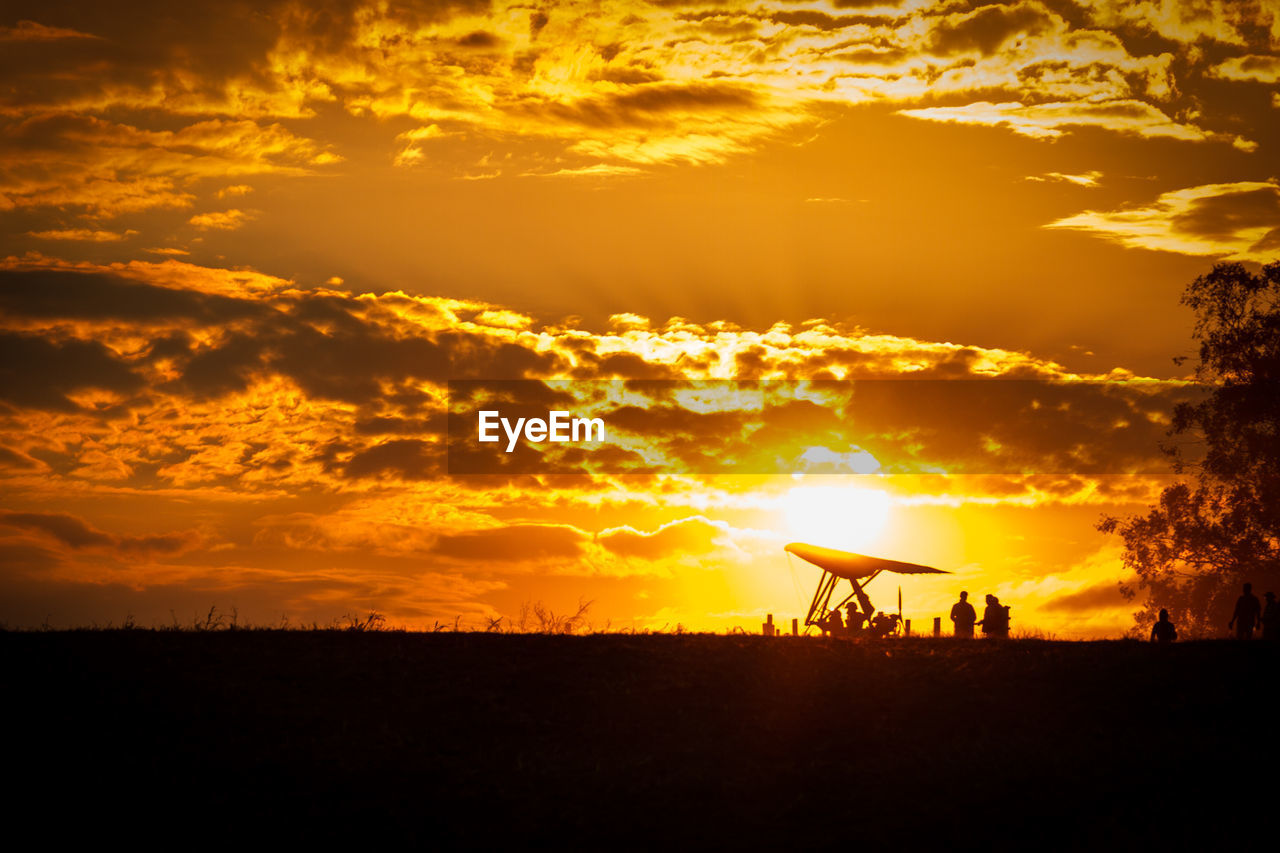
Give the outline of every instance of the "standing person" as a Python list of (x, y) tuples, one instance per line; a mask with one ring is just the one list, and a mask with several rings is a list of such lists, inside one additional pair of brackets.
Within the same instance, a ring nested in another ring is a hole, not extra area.
[(987, 594), (985, 598), (986, 604), (984, 611), (983, 618), (978, 624), (982, 626), (983, 634), (989, 637), (1007, 638), (1009, 634), (1009, 608), (1000, 604), (998, 599), (995, 595)]
[(1252, 594), (1252, 584), (1247, 582), (1243, 584), (1243, 594), (1238, 598), (1231, 621), (1228, 626), (1229, 630), (1234, 627), (1238, 640), (1251, 640), (1254, 628), (1258, 624), (1261, 614), (1261, 604), (1258, 598)]
[(950, 619), (954, 622), (953, 633), (956, 638), (972, 638), (974, 634), (974, 627), (977, 617), (973, 606), (967, 601), (968, 591), (962, 591), (959, 595), (959, 601), (952, 606), (950, 613)]
[(1280, 603), (1276, 602), (1276, 593), (1269, 591), (1265, 595), (1266, 603), (1262, 613), (1262, 640), (1280, 640)]
[(1158, 620), (1153, 626), (1151, 634), (1151, 642), (1157, 642), (1163, 644), (1171, 643), (1177, 639), (1177, 631), (1170, 619), (1167, 609), (1161, 609), (1159, 613)]

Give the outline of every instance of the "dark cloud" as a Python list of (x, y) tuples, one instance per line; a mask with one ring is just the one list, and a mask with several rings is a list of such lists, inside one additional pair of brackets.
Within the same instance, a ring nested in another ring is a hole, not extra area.
[(627, 85), (637, 85), (657, 82), (663, 79), (661, 75), (647, 68), (633, 65), (634, 66), (617, 67), (611, 66), (592, 73), (591, 79)]
[(1189, 209), (1172, 217), (1171, 223), (1173, 231), (1208, 239), (1230, 241), (1240, 232), (1260, 227), (1280, 228), (1280, 187), (1273, 186), (1246, 191), (1193, 199)]
[(578, 364), (571, 373), (575, 378), (592, 379), (677, 379), (680, 374), (675, 366), (650, 362), (633, 353), (611, 353), (604, 356), (599, 356), (589, 350), (578, 353)]
[(216, 344), (197, 350), (185, 364), (179, 385), (199, 398), (214, 398), (246, 389), (257, 371), (264, 366), (264, 348), (262, 342), (249, 334), (235, 332)]
[(832, 54), (832, 58), (856, 64), (889, 65), (894, 65), (904, 60), (908, 55), (906, 51), (898, 48), (882, 49), (865, 48)]
[(439, 412), (425, 418), (408, 418), (385, 416), (376, 416), (357, 420), (353, 426), (357, 435), (443, 435), (448, 427), (444, 412)]
[(497, 341), (479, 334), (445, 333), (440, 338), (442, 345), (448, 348), (448, 379), (510, 379), (539, 376), (552, 376), (567, 366), (558, 354), (551, 352), (538, 352), (528, 347), (506, 341)]
[(441, 536), (431, 549), (433, 553), (443, 557), (468, 561), (521, 562), (554, 559), (574, 559), (583, 557), (583, 548), (589, 540), (586, 534), (574, 527), (562, 525), (516, 524), (498, 528)]
[(530, 13), (530, 36), (531, 40), (535, 39), (539, 33), (549, 22), (549, 16), (545, 11), (539, 10)]
[(1276, 227), (1266, 234), (1251, 247), (1252, 251), (1260, 253), (1275, 252), (1280, 252), (1280, 227)]
[(890, 470), (908, 471), (933, 459), (953, 473), (1057, 473), (1082, 475), (1108, 473), (1159, 473), (1168, 465), (1158, 452), (1174, 403), (1196, 398), (1203, 390), (1175, 385), (1127, 387), (1120, 383), (1056, 383), (1013, 380), (951, 381), (865, 381), (857, 383), (847, 413), (851, 435)]
[(662, 112), (672, 110), (695, 110), (733, 106), (747, 107), (755, 104), (756, 96), (751, 90), (741, 85), (725, 84), (670, 84), (660, 83), (647, 86), (641, 86), (615, 96), (611, 102), (622, 111)]
[(68, 395), (78, 391), (94, 389), (130, 395), (144, 388), (144, 381), (111, 350), (98, 342), (82, 340), (53, 340), (37, 335), (0, 332), (0, 399), (18, 406), (66, 412), (82, 410)]
[(604, 418), (609, 426), (643, 435), (664, 436), (677, 441), (684, 442), (691, 438), (718, 437), (721, 441), (738, 433), (748, 415), (740, 411), (693, 411), (680, 406), (667, 403), (655, 403), (647, 406), (633, 405), (620, 406), (605, 413)]
[(415, 439), (398, 439), (385, 442), (354, 454), (343, 468), (344, 476), (352, 479), (385, 476), (393, 476), (407, 480), (428, 480), (440, 472), (439, 457), (441, 453), (430, 443)]
[(837, 9), (846, 8), (859, 9), (885, 7), (897, 7), (901, 4), (901, 0), (832, 0), (832, 6)]
[[(167, 387), (205, 399), (245, 390), (257, 375), (271, 373), (287, 376), (311, 396), (363, 404), (381, 397), (384, 382), (392, 385), (411, 380), (443, 381), (450, 376), (521, 376), (553, 373), (561, 364), (558, 356), (477, 334), (401, 332), (387, 316), (370, 319), (359, 315), (368, 307), (351, 298), (314, 293), (281, 297), (235, 297), (139, 282), (112, 273), (53, 270), (0, 270), (0, 310), (13, 319), (113, 322), (160, 327), (144, 355), (145, 359), (176, 359), (182, 375)], [(10, 331), (0, 333), (1, 374), (5, 379), (0, 398), (20, 406), (70, 411), (78, 408), (67, 395), (87, 388), (132, 393), (144, 384), (131, 363), (98, 341)], [(197, 347), (188, 329), (199, 329), (208, 341)], [(406, 389), (393, 392), (407, 404)]]
[(994, 53), (1007, 41), (1020, 34), (1036, 34), (1048, 28), (1052, 19), (1047, 10), (1035, 3), (1021, 3), (1014, 6), (992, 5), (983, 7), (952, 22), (940, 22), (931, 34), (930, 45), (932, 52), (946, 56), (973, 51), (988, 55)]
[(730, 41), (739, 41), (755, 37), (758, 32), (758, 24), (752, 15), (716, 12), (704, 12), (700, 13), (690, 13), (676, 16), (679, 20), (696, 22), (701, 33), (719, 39)]
[[(6, 79), (4, 102), (9, 107), (31, 107), (62, 102), (104, 99), (125, 87), (142, 92), (156, 86), (184, 93), (197, 92), (212, 100), (220, 99), (232, 78), (256, 75), (286, 24), (300, 26), (299, 16), (286, 14), (289, 4), (281, 0), (258, 2), (196, 2), (184, 4), (179, 12), (162, 0), (141, 0), (130, 5), (127, 14), (117, 7), (75, 1), (20, 2), (7, 4), (7, 15), (35, 21), (48, 26), (73, 28), (98, 38), (27, 42), (17, 50), (0, 52), (0, 75)], [(334, 12), (339, 4), (316, 4), (309, 17), (337, 27)], [(349, 3), (345, 12), (348, 30), (356, 3)]]
[(43, 532), (69, 547), (76, 548), (98, 545), (112, 545), (115, 540), (107, 534), (89, 527), (84, 521), (71, 515), (56, 513), (34, 513), (0, 512), (0, 524), (21, 529), (36, 530)]
[[(986, 365), (979, 351), (961, 348), (949, 351), (929, 370), (910, 380), (751, 381), (626, 381), (626, 391), (635, 402), (610, 406), (604, 393), (608, 383), (549, 384), (538, 382), (476, 383), (472, 394), (464, 382), (450, 388), (449, 471), (458, 474), (610, 472), (633, 473), (654, 465), (632, 454), (604, 452), (618, 442), (638, 441), (670, 471), (701, 473), (783, 473), (834, 465), (834, 469), (875, 467), (868, 454), (888, 472), (908, 474), (940, 469), (955, 474), (1052, 474), (1067, 478), (1063, 492), (1078, 492), (1084, 475), (1167, 472), (1167, 463), (1159, 451), (1175, 403), (1197, 399), (1204, 389), (1176, 384), (1027, 380), (979, 378)], [(516, 418), (544, 418), (551, 408), (568, 411), (571, 417), (600, 417), (606, 426), (606, 444), (585, 450), (566, 445), (518, 441), (510, 453), (505, 439), (480, 445), (477, 440), (478, 410), (496, 409), (513, 424)], [(1047, 480), (1043, 490), (1057, 488)]]
[(411, 378), (442, 380), (448, 376), (448, 353), (437, 343), (424, 337), (397, 337), (371, 323), (357, 321), (347, 328), (341, 328), (325, 333), (302, 323), (275, 336), (266, 331), (272, 346), (271, 368), (290, 378), (311, 396), (358, 403), (376, 399), (381, 393), (380, 381), (393, 381)]
[(883, 19), (864, 16), (836, 16), (816, 10), (788, 10), (768, 13), (768, 20), (789, 26), (805, 26), (826, 31), (836, 30), (859, 25), (884, 24)]
[(527, 107), (558, 119), (596, 128), (631, 126), (645, 127), (670, 120), (672, 114), (752, 108), (758, 104), (758, 97), (751, 89), (738, 83), (718, 82), (685, 84), (658, 82), (629, 87), (626, 91), (605, 97), (581, 99), (572, 103), (553, 102)]
[(24, 453), (4, 446), (0, 446), (0, 468), (6, 468), (12, 470), (37, 470), (45, 468), (45, 464)]
[(185, 289), (168, 288), (134, 281), (106, 273), (53, 270), (0, 270), (0, 310), (15, 317), (111, 320), (145, 323), (189, 320), (204, 323), (218, 323), (271, 314), (271, 309), (259, 302)]
[(0, 525), (43, 533), (72, 550), (91, 548), (111, 549), (125, 555), (142, 556), (153, 554), (174, 554), (189, 550), (199, 544), (200, 536), (190, 531), (168, 534), (140, 536), (123, 536), (107, 533), (91, 526), (78, 517), (62, 513), (0, 512)]
[(486, 49), (496, 47), (502, 42), (496, 35), (490, 32), (481, 30), (477, 30), (467, 34), (457, 39), (457, 44), (462, 47)]
[[(7, 81), (0, 102), (13, 108), (118, 97), (122, 89), (168, 91), (184, 97), (199, 96), (211, 109), (221, 101), (227, 113), (235, 113), (235, 99), (224, 99), (231, 85), (255, 84), (269, 93), (276, 84), (268, 75), (269, 55), (283, 37), (321, 52), (339, 54), (351, 46), (363, 0), (262, 0), (192, 1), (177, 8), (163, 0), (132, 1), (126, 13), (117, 7), (74, 0), (19, 0), (5, 5), (8, 21), (31, 20), (47, 27), (73, 29), (91, 37), (13, 41), (0, 52), (0, 76)], [(441, 21), (461, 12), (477, 12), (489, 7), (487, 0), (420, 0), (395, 3), (387, 17), (414, 28)]]

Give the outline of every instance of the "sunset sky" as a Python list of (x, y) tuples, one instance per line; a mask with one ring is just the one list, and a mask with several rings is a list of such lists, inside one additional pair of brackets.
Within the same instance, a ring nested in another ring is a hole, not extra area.
[[(1093, 529), (1100, 515), (1141, 511), (1164, 485), (1157, 446), (1179, 386), (1142, 381), (1186, 378), (1193, 317), (1177, 297), (1218, 259), (1256, 263), (1280, 257), (1280, 0), (1183, 2), (789, 2), (67, 3), (18, 1), (0, 22), (0, 622), (11, 626), (189, 622), (212, 606), (256, 624), (321, 622), (376, 609), (398, 626), (481, 626), (539, 600), (560, 613), (587, 599), (595, 628), (727, 630), (802, 615), (818, 573), (781, 551), (796, 538), (944, 568), (955, 576), (903, 579), (904, 614), (921, 625), (946, 612), (960, 588), (1012, 604), (1013, 626), (1070, 637), (1117, 636), (1132, 625), (1117, 542)], [(644, 472), (571, 460), (479, 474), (449, 473), (448, 381), (539, 379), (614, 416)], [(618, 380), (766, 380), (762, 401), (680, 399), (653, 385), (638, 402)], [(961, 379), (1003, 380), (1008, 391), (955, 393)], [(870, 586), (877, 605), (896, 606), (896, 579)], [(768, 459), (735, 469), (736, 452)]]

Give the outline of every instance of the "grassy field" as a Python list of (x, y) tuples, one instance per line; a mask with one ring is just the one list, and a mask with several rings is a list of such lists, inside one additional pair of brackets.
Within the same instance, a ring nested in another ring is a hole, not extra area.
[(683, 635), (560, 636), (314, 631), (164, 631), (0, 632), (7, 712), (7, 775), (20, 789), (9, 801), (10, 826), (32, 823), (47, 844), (115, 837), (132, 844), (205, 845), (267, 840), (492, 847), (752, 847), (1110, 849), (1232, 835), (1235, 826), (1261, 832), (1277, 800), (1275, 749), (1280, 648), (1212, 641), (1161, 648), (1134, 642), (957, 641), (917, 639), (864, 643), (807, 638)]

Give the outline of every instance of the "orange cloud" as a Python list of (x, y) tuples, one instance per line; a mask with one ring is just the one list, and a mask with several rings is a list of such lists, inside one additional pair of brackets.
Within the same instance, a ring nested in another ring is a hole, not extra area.
[(196, 197), (183, 187), (192, 180), (269, 173), (301, 176), (338, 159), (323, 146), (277, 125), (261, 126), (251, 121), (207, 120), (175, 130), (153, 131), (107, 121), (96, 117), (46, 114), (29, 117), (8, 125), (0, 136), (0, 150), (8, 157), (21, 156), (25, 168), (0, 173), (0, 209), (43, 207), (72, 207), (97, 216), (107, 217), (154, 209), (189, 207)]
[(202, 230), (237, 230), (255, 215), (252, 211), (248, 212), (237, 209), (229, 209), (227, 210), (198, 214), (190, 218), (189, 223)]
[(1265, 182), (1245, 182), (1206, 185), (1162, 193), (1150, 206), (1115, 211), (1087, 211), (1055, 221), (1045, 227), (1078, 230), (1113, 240), (1127, 247), (1194, 255), (1218, 256), (1232, 260), (1270, 261), (1280, 249), (1280, 184), (1273, 180)]
[[(936, 107), (902, 110), (902, 115), (925, 120), (1006, 127), (1021, 135), (1037, 138), (1057, 139), (1074, 127), (1101, 127), (1114, 131), (1152, 138), (1165, 137), (1188, 141), (1202, 141), (1216, 137), (1195, 126), (1173, 121), (1158, 108), (1141, 101), (1127, 99), (1121, 100), (1083, 103), (1067, 102), (1035, 104), (978, 102), (956, 107)], [(1256, 144), (1238, 137), (1230, 137), (1232, 144), (1244, 150), (1253, 150)]]
[[(514, 388), (516, 414), (538, 416), (562, 406), (605, 418), (612, 436), (604, 446), (476, 455), (475, 463), (509, 478), (618, 471), (686, 473), (803, 471), (966, 472), (1079, 474), (1155, 470), (1154, 448), (1178, 389), (1117, 382), (1124, 375), (1083, 377), (1027, 354), (868, 333), (854, 326), (819, 321), (758, 331), (620, 316), (609, 333), (538, 325), (536, 319), (481, 303), (389, 293), (355, 295), (297, 284), (248, 271), (217, 270), (174, 262), (98, 266), (27, 259), (0, 274), (0, 300), (6, 319), (0, 338), (12, 370), (1, 394), (16, 411), (2, 442), (31, 458), (35, 436), (44, 460), (75, 482), (241, 494), (320, 489), (353, 494), (400, 488), (434, 494), (446, 481), (446, 379), (496, 375), (537, 379)], [(1105, 452), (1082, 450), (1080, 436), (1106, 434)], [(1089, 494), (1090, 478), (1069, 481), (1069, 493)], [(1043, 483), (1023, 489), (1023, 496), (1062, 491)], [(786, 382), (732, 385), (716, 381), (771, 378)], [(921, 381), (1002, 377), (1002, 383)], [(915, 382), (848, 382), (906, 377)]]
[[(103, 213), (192, 204), (180, 181), (193, 175), (300, 174), (339, 159), (329, 147), (265, 122), (276, 118), (314, 122), (318, 105), (340, 104), (350, 115), (410, 119), (420, 124), (387, 140), (395, 163), (455, 171), (457, 177), (489, 177), (508, 168), (477, 175), (431, 153), (433, 146), (496, 138), (549, 144), (562, 162), (543, 158), (544, 148), (514, 165), (515, 173), (604, 178), (671, 163), (713, 164), (819, 127), (830, 109), (874, 103), (929, 104), (904, 111), (917, 118), (1004, 125), (1033, 138), (1051, 138), (1080, 125), (1192, 141), (1231, 139), (1245, 148), (1251, 143), (1205, 116), (1177, 118), (1178, 92), (1196, 84), (1199, 67), (1175, 68), (1173, 54), (1128, 37), (1135, 29), (1156, 33), (1180, 47), (1207, 38), (1244, 49), (1258, 27), (1277, 28), (1270, 7), (1210, 2), (1194, 14), (1174, 3), (1084, 4), (1084, 14), (1067, 15), (1035, 0), (965, 9), (922, 2), (860, 6), (857, 14), (835, 14), (782, 2), (642, 5), (626, 0), (590, 3), (561, 0), (532, 11), (522, 2), (395, 9), (365, 3), (345, 14), (319, 19), (294, 2), (282, 2), (241, 30), (166, 30), (162, 39), (148, 21), (135, 26), (85, 12), (84, 29), (70, 30), (27, 21), (5, 31), (31, 50), (0, 109), (11, 117), (8, 133), (61, 149), (83, 142), (99, 150), (83, 152), (77, 193), (54, 192), (66, 174), (2, 187), (12, 206), (86, 204)], [(177, 131), (113, 125), (100, 118), (112, 111), (207, 118)], [(1254, 53), (1225, 58), (1212, 73), (1224, 80), (1266, 79), (1268, 58)], [(165, 152), (153, 169), (142, 170), (128, 152), (140, 144)], [(216, 57), (192, 48), (197, 43), (233, 44)], [(150, 203), (122, 189), (146, 181)], [(208, 149), (212, 156), (181, 156), (192, 147)]]
[(1227, 59), (1210, 70), (1214, 76), (1227, 80), (1269, 83), (1280, 82), (1280, 57), (1272, 56), (1246, 55)]
[(1097, 187), (1102, 176), (1101, 172), (1094, 170), (1081, 174), (1067, 174), (1056, 172), (1050, 172), (1037, 176), (1028, 176), (1025, 180), (1036, 182), (1063, 182), (1090, 188)]
[(116, 242), (138, 234), (136, 230), (128, 230), (123, 233), (97, 229), (60, 229), (56, 230), (28, 232), (29, 236), (46, 240), (99, 242)]

